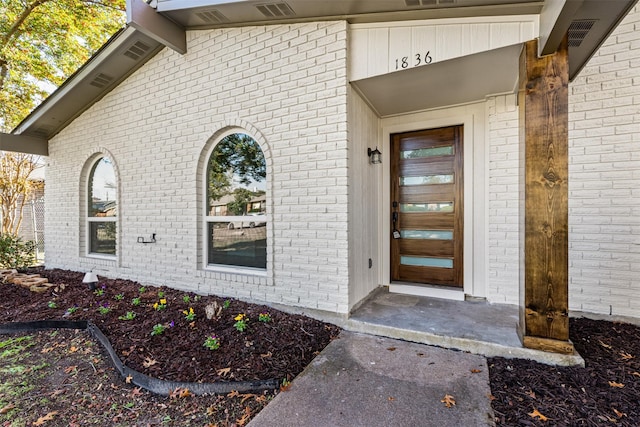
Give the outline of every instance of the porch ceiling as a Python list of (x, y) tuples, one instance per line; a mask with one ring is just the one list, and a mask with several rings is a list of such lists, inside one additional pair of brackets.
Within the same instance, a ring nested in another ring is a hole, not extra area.
[(461, 104), (484, 99), (486, 95), (502, 93), (515, 92), (518, 76), (518, 60), (522, 45), (518, 44), (436, 63), (350, 82), (353, 86), (361, 94), (380, 117), (389, 116), (449, 105)]

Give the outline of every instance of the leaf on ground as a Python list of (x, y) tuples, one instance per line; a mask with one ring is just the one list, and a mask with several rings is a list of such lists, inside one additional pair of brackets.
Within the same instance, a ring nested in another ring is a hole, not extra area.
[(620, 354), (623, 360), (630, 360), (636, 357), (628, 353), (621, 351)]
[(394, 351), (397, 349), (394, 347), (388, 347), (387, 350), (390, 351)]
[(73, 366), (69, 366), (63, 370), (67, 374), (69, 374), (75, 371), (77, 371), (77, 365), (71, 365)]
[(632, 374), (633, 376), (640, 377), (640, 373), (638, 372), (633, 372)]
[(528, 413), (529, 416), (533, 418), (538, 418), (542, 421), (546, 421), (549, 419), (541, 413), (536, 409), (534, 409), (532, 413)]
[(388, 401), (393, 401), (397, 400), (392, 396), (389, 396), (388, 399)]
[(232, 390), (231, 392), (227, 394), (227, 397), (230, 398), (236, 397), (240, 396), (239, 392), (236, 390)]
[(229, 367), (225, 368), (223, 368), (218, 370), (217, 373), (218, 376), (224, 376), (229, 374), (231, 370), (231, 368)]
[(536, 399), (536, 395), (534, 391), (532, 390), (531, 390), (527, 393), (526, 393), (528, 396), (534, 399)]
[(610, 345), (606, 344), (600, 340), (598, 341), (600, 345), (604, 347), (605, 348), (610, 349), (613, 347)]
[(471, 373), (478, 373), (483, 372), (479, 369), (471, 369), (471, 371), (470, 369)]
[(618, 417), (618, 418), (622, 418), (623, 416), (627, 416), (627, 414), (619, 411), (617, 409), (613, 408), (612, 408), (614, 412)]
[(273, 356), (271, 355), (273, 355), (271, 351), (266, 352), (268, 353), (264, 353), (260, 354), (260, 357), (265, 358), (269, 358)]
[(156, 364), (158, 362), (154, 359), (149, 358), (151, 357), (146, 357), (144, 361), (143, 362), (143, 366), (146, 368), (148, 368)]
[(15, 405), (11, 404), (7, 404), (7, 405), (0, 409), (0, 414), (5, 414), (15, 408)]
[(625, 384), (612, 381), (610, 381), (608, 382), (611, 387), (619, 388), (623, 388)]
[(244, 413), (241, 418), (237, 419), (236, 420), (236, 424), (240, 426), (244, 426), (247, 422), (249, 419), (251, 415), (251, 411), (250, 407), (245, 407)]
[(128, 384), (130, 384), (133, 378), (132, 375), (128, 375), (125, 379), (125, 382)]
[(449, 408), (456, 405), (456, 401), (455, 401), (454, 397), (448, 394), (445, 394), (444, 398), (440, 400), (442, 401), (441, 402), (446, 404), (444, 405), (448, 408)]
[(144, 393), (141, 392), (141, 387), (136, 387), (130, 392), (130, 396), (133, 397), (140, 396)]
[(57, 389), (53, 391), (50, 396), (53, 397), (55, 397), (66, 392), (65, 391), (64, 389)]
[(176, 389), (171, 391), (169, 396), (171, 399), (178, 398), (184, 398), (188, 397), (192, 395), (188, 388), (177, 387)]
[(69, 349), (69, 353), (73, 353), (77, 352), (79, 348), (75, 346), (71, 346)]
[(50, 421), (54, 419), (54, 416), (58, 414), (58, 411), (52, 411), (41, 417), (36, 421), (32, 423), (33, 425), (38, 426), (44, 425), (47, 421)]

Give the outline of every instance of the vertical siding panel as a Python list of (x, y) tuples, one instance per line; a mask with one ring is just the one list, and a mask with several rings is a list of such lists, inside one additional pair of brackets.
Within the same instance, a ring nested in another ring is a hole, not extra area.
[[(419, 54), (422, 61), (427, 52), (433, 58), (435, 54), (436, 31), (435, 26), (420, 26), (412, 28), (412, 66), (415, 65), (415, 55)], [(419, 64), (423, 65), (424, 63)]]
[(491, 31), (490, 48), (493, 49), (506, 46), (512, 44), (514, 40), (519, 40), (520, 34), (520, 23), (500, 23), (498, 24), (491, 24)]
[(461, 25), (444, 25), (437, 28), (437, 46), (434, 61), (441, 61), (460, 56), (462, 53), (462, 29)]
[(469, 55), (481, 51), (488, 50), (490, 46), (490, 24), (471, 24), (473, 25), (464, 26), (462, 32), (462, 44), (461, 51), (462, 55)]
[(389, 46), (388, 53), (389, 57), (388, 64), (388, 72), (396, 71), (396, 60), (398, 60), (399, 70), (402, 57), (411, 58), (411, 27), (400, 27), (398, 28), (390, 28), (389, 35)]
[(369, 30), (368, 51), (369, 75), (378, 75), (388, 72), (389, 56), (389, 28), (377, 28)]
[(350, 50), (349, 54), (350, 74), (352, 80), (364, 78), (373, 74), (369, 68), (369, 32), (373, 30), (363, 29), (352, 29), (350, 33)]

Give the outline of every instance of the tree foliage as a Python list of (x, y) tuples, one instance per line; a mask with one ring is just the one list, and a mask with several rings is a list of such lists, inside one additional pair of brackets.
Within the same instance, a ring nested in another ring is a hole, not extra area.
[(0, 131), (10, 131), (53, 89), (58, 86), (75, 71), (124, 24), (125, 0), (0, 0)]
[(30, 179), (32, 172), (40, 166), (37, 160), (37, 156), (21, 153), (11, 153), (5, 152), (0, 155), (0, 190), (1, 226), (1, 232), (8, 234), (17, 235), (22, 223), (24, 205), (29, 199), (38, 182)]
[[(263, 182), (266, 178), (266, 164), (264, 156), (260, 147), (254, 139), (245, 134), (235, 133), (224, 138), (217, 144), (210, 157), (208, 167), (208, 195), (210, 201), (220, 200), (224, 195), (235, 193), (239, 185), (249, 185), (253, 182)], [(244, 196), (236, 194), (238, 200)]]

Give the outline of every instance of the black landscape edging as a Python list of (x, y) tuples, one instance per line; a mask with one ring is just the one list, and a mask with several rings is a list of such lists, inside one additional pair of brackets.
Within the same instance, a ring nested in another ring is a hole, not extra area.
[(242, 392), (256, 392), (278, 388), (280, 383), (277, 379), (232, 382), (206, 383), (183, 382), (163, 380), (148, 376), (130, 368), (122, 363), (109, 341), (100, 329), (93, 323), (86, 321), (44, 320), (43, 321), (15, 322), (0, 324), (0, 334), (4, 334), (51, 329), (80, 329), (87, 330), (105, 349), (111, 358), (112, 362), (123, 379), (129, 379), (128, 383), (135, 385), (158, 395), (169, 396), (172, 391), (178, 388), (187, 389), (195, 395), (212, 394), (227, 394), (233, 391)]

